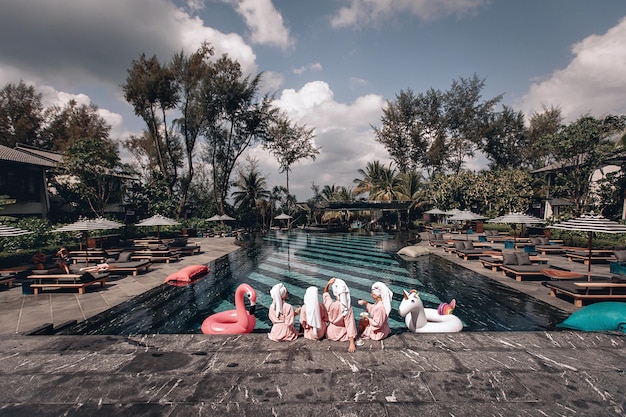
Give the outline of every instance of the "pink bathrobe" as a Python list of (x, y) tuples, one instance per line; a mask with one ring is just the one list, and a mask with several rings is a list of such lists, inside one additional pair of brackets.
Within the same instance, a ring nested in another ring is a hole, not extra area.
[(357, 334), (357, 329), (352, 308), (349, 308), (347, 315), (344, 317), (341, 312), (342, 308), (340, 303), (332, 298), (328, 292), (323, 292), (323, 302), (328, 314), (329, 325), (328, 325), (326, 333), (326, 338), (330, 340), (339, 341), (347, 341), (350, 337), (355, 338)]
[(391, 331), (388, 322), (388, 316), (382, 301), (379, 301), (374, 304), (367, 304), (366, 308), (369, 315), (369, 324), (364, 330), (361, 337), (365, 339), (377, 340), (381, 340), (387, 337)]
[(273, 324), (270, 332), (268, 335), (269, 339), (276, 341), (292, 341), (297, 339), (298, 334), (294, 326), (294, 321), (295, 317), (293, 307), (285, 301), (282, 306), (282, 314), (277, 315), (273, 302), (269, 310), (269, 318)]
[(322, 303), (320, 303), (321, 328), (316, 329), (308, 325), (306, 318), (306, 308), (302, 307), (300, 314), (300, 321), (303, 331), (303, 336), (308, 339), (313, 340), (318, 340), (324, 337), (327, 329), (328, 315), (326, 309)]

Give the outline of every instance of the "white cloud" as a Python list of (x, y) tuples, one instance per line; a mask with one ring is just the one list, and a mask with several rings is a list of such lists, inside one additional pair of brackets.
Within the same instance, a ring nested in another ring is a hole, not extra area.
[[(374, 136), (371, 126), (379, 123), (382, 108), (386, 101), (376, 94), (361, 96), (351, 103), (340, 103), (334, 100), (334, 95), (328, 84), (322, 81), (316, 81), (305, 84), (300, 90), (284, 89), (274, 104), (286, 112), (294, 122), (315, 129), (315, 146), (321, 147), (320, 153), (315, 161), (308, 159), (302, 160), (293, 167), (290, 176), (290, 192), (296, 195), (300, 201), (312, 196), (311, 186), (312, 182), (320, 186), (333, 184), (354, 187), (353, 181), (358, 175), (357, 170), (366, 166), (367, 162), (377, 159), (384, 163), (389, 163), (389, 156), (384, 147), (374, 140)], [(285, 174), (278, 175), (278, 167), (273, 157), (258, 148), (253, 151), (261, 162), (261, 169), (268, 177), (270, 185), (285, 185)]]
[(304, 73), (308, 71), (312, 72), (317, 71), (322, 71), (323, 69), (322, 64), (319, 62), (315, 62), (296, 68), (292, 68), (292, 72), (297, 75), (301, 75)]
[(331, 19), (332, 27), (339, 27), (367, 25), (376, 25), (391, 18), (404, 14), (409, 13), (425, 21), (433, 20), (451, 15), (460, 16), (473, 13), (481, 6), (488, 2), (485, 0), (351, 0), (349, 6), (341, 8)]
[(279, 47), (283, 49), (287, 49), (294, 45), (294, 40), (290, 37), (289, 29), (285, 27), (281, 13), (275, 8), (271, 0), (229, 0), (235, 7), (236, 11), (243, 17), (245, 22), (251, 33), (251, 41), (256, 44), (264, 44)]
[(623, 99), (626, 95), (626, 49), (624, 45), (626, 41), (626, 18), (623, 18), (618, 24), (602, 35), (592, 35), (572, 46), (573, 58), (568, 67), (553, 72), (547, 79), (532, 84), (529, 91), (523, 98), (520, 107), (527, 115), (542, 111), (542, 106), (557, 106), (561, 108), (563, 115), (568, 122), (587, 114), (597, 117), (601, 117), (610, 113), (615, 114), (626, 114), (626, 103)]

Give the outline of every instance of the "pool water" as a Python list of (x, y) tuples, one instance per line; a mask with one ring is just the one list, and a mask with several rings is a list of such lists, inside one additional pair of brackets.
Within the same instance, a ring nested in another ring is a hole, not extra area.
[(523, 331), (554, 330), (556, 325), (568, 317), (565, 312), (445, 260), (435, 255), (422, 256), (407, 262), (395, 254), (404, 242), (388, 234), (343, 233), (339, 234), (309, 233), (299, 230), (272, 232), (263, 238), (262, 244), (240, 250), (209, 263), (211, 273), (199, 282), (186, 287), (163, 285), (63, 331), (67, 334), (166, 334), (199, 333), (202, 320), (216, 312), (234, 309), (234, 291), (241, 282), (249, 283), (257, 293), (256, 323), (255, 332), (267, 332), (271, 326), (268, 317), (268, 309), (271, 303), (269, 292), (272, 286), (280, 282), (284, 283), (290, 293), (287, 302), (295, 306), (301, 306), (307, 286), (317, 286), (321, 292), (329, 279), (335, 277), (343, 279), (351, 289), (352, 304), (356, 318), (364, 309), (356, 303), (358, 299), (371, 300), (370, 290), (372, 282), (383, 281), (394, 293), (389, 323), (394, 332), (406, 331), (405, 320), (396, 313), (402, 297), (402, 290), (418, 289), (425, 306), (435, 308), (441, 303), (456, 298), (457, 306), (454, 312), (464, 323), (464, 331)]

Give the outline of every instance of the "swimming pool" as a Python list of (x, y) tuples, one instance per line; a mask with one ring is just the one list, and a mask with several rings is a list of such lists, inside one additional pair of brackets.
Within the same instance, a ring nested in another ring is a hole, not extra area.
[(343, 278), (351, 288), (352, 303), (356, 318), (364, 309), (355, 302), (359, 299), (371, 300), (370, 285), (376, 281), (384, 281), (394, 293), (390, 325), (393, 331), (406, 331), (404, 320), (396, 313), (404, 290), (417, 289), (426, 307), (436, 307), (441, 302), (457, 299), (455, 314), (465, 323), (464, 331), (521, 331), (554, 330), (556, 324), (564, 320), (567, 314), (553, 307), (443, 259), (435, 255), (423, 256), (411, 261), (404, 261), (395, 254), (405, 243), (389, 234), (344, 233), (338, 234), (311, 233), (299, 230), (272, 232), (263, 238), (262, 244), (240, 250), (218, 259), (210, 264), (211, 272), (207, 277), (193, 285), (185, 287), (160, 286), (92, 318), (64, 330), (63, 334), (154, 334), (201, 333), (200, 326), (203, 320), (213, 313), (234, 308), (234, 291), (241, 282), (248, 282), (257, 292), (256, 324), (255, 332), (267, 332), (271, 326), (267, 317), (271, 299), (269, 291), (274, 284), (282, 281), (289, 290), (288, 302), (296, 306), (301, 305), (306, 287), (316, 285), (321, 291), (331, 277)]

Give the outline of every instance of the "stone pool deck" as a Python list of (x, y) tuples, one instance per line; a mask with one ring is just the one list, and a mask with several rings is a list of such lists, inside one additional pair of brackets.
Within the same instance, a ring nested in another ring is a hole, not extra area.
[[(58, 325), (70, 319), (82, 320), (163, 282), (165, 276), (189, 263), (201, 263), (238, 248), (231, 240), (201, 239), (204, 254), (185, 258), (179, 263), (155, 265), (155, 270), (143, 276), (114, 279), (106, 289), (89, 289), (86, 295), (60, 294), (22, 295), (19, 287), (0, 292), (0, 373), (3, 383), (0, 393), (0, 416), (241, 416), (539, 416), (585, 416), (626, 415), (626, 340), (621, 333), (543, 332), (496, 332), (425, 335), (401, 333), (380, 342), (368, 341), (353, 354), (347, 353), (347, 343), (315, 342), (302, 339), (288, 343), (273, 343), (263, 334), (231, 336), (175, 335), (107, 336), (26, 336), (22, 334), (48, 321)], [(546, 288), (533, 281), (516, 283), (513, 279), (482, 269), (477, 261), (463, 261), (455, 256), (449, 259), (496, 279), (574, 311), (572, 303), (550, 297)], [(593, 274), (604, 274), (605, 265), (592, 265)], [(442, 250), (432, 248), (433, 253), (446, 257)], [(570, 270), (584, 267), (569, 262)]]

